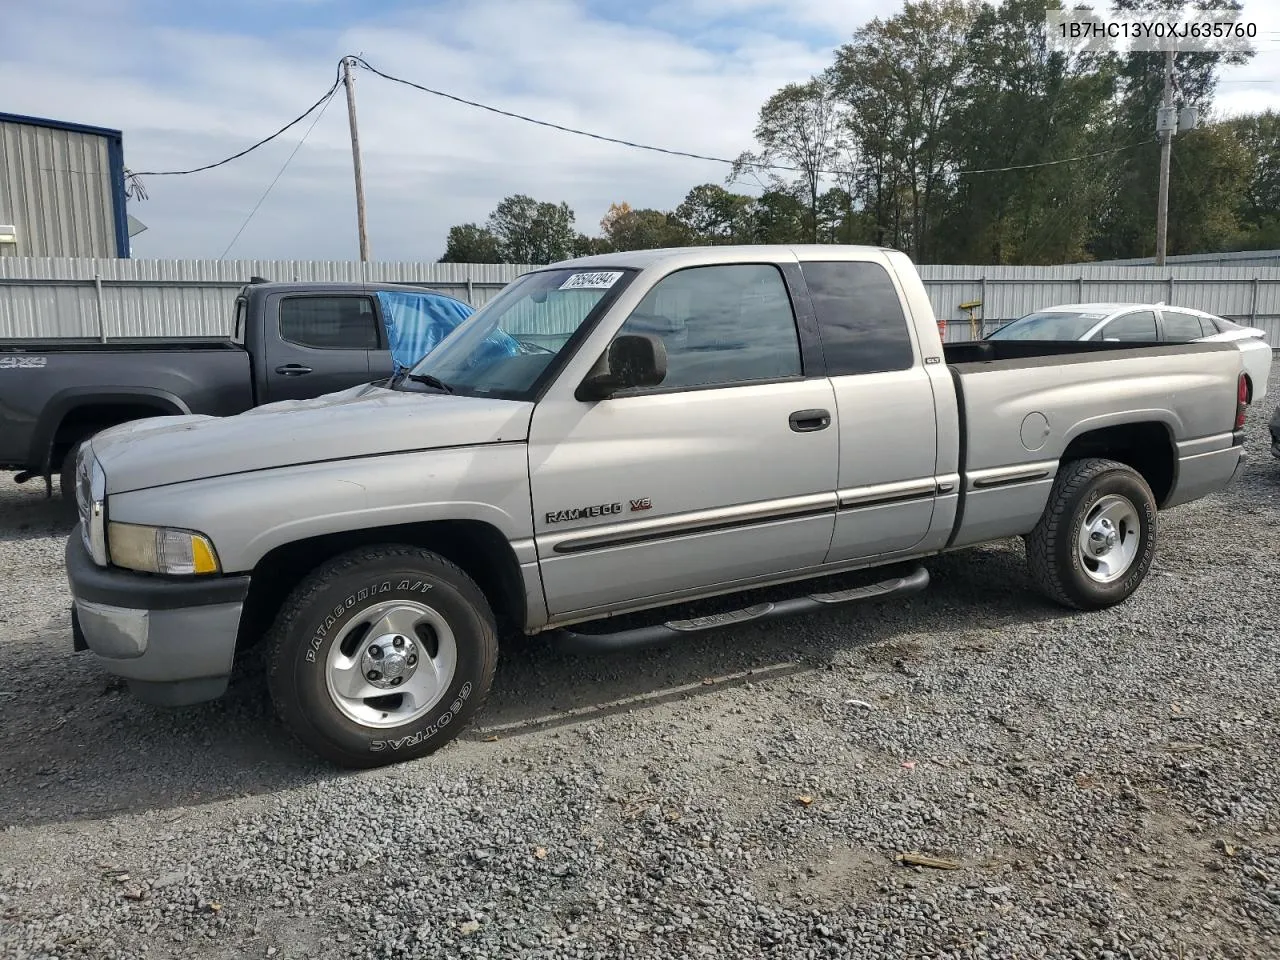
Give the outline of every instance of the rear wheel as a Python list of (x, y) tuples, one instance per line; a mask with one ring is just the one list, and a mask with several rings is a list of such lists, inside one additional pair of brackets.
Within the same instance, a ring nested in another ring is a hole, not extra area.
[(389, 545), (359, 549), (331, 560), (301, 583), (282, 607), (268, 638), (268, 683), (278, 714), (299, 739), (324, 758), (346, 767), (378, 766), (430, 754), (457, 736), (481, 706), (490, 688), (498, 654), (493, 614), (482, 592), (460, 568), (430, 551), (409, 546)]
[(1129, 466), (1099, 457), (1063, 463), (1039, 523), (1026, 538), (1027, 557), (1032, 580), (1047, 597), (1065, 606), (1077, 609), (1102, 609), (1124, 601), (1140, 586), (1154, 560), (1157, 540), (1157, 504), (1145, 479)]

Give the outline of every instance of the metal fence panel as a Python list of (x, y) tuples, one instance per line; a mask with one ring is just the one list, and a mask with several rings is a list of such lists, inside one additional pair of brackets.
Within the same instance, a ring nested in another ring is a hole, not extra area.
[[(404, 282), (428, 286), (479, 307), (531, 266), (503, 264), (374, 263), (286, 260), (138, 260), (47, 258), (0, 258), (0, 338), (225, 336), (231, 332), (233, 300), (239, 288), (253, 276), (285, 281)], [(1059, 303), (1158, 301), (1199, 308), (1265, 329), (1271, 342), (1280, 346), (1280, 267), (1244, 267), (1183, 263), (1163, 267), (1086, 264), (1037, 267), (926, 265), (919, 268), (937, 318), (948, 321), (947, 339), (967, 339), (972, 333), (963, 303), (982, 303), (972, 311), (986, 330), (1037, 309)]]
[(231, 332), (234, 299), (241, 286), (256, 275), (269, 280), (335, 282), (402, 282), (424, 285), (479, 307), (529, 266), (506, 264), (362, 263), (349, 261), (177, 260), (172, 261), (60, 258), (0, 258), (0, 338), (33, 338), (226, 336)]

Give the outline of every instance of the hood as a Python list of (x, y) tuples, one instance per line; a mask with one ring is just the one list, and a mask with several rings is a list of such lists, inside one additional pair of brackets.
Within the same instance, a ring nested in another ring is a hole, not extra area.
[(106, 473), (108, 494), (201, 479), (318, 461), (363, 457), (426, 449), (526, 440), (533, 405), (529, 403), (421, 392), (399, 392), (368, 384), (308, 400), (291, 400), (264, 405), (232, 417), (190, 415), (148, 418), (106, 429), (92, 438), (91, 447)]

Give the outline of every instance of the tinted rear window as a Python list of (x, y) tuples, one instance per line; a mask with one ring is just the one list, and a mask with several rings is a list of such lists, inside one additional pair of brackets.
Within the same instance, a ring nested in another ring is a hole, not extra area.
[(1211, 335), (1217, 332), (1210, 323), (1207, 330), (1201, 318), (1195, 315), (1171, 310), (1162, 310), (1162, 315), (1165, 339), (1174, 342), (1185, 342), (1194, 340), (1206, 335)]
[(986, 339), (999, 340), (1072, 341), (1081, 339), (1096, 325), (1107, 316), (1103, 312), (1042, 311), (1025, 315), (990, 334)]
[(898, 293), (887, 271), (880, 264), (869, 262), (831, 261), (802, 263), (802, 271), (818, 321), (829, 376), (854, 375), (908, 369), (914, 364), (913, 351), (906, 319)]
[(233, 332), (232, 338), (235, 343), (244, 344), (246, 335), (245, 326), (247, 308), (245, 299), (243, 297), (236, 299)]
[(1149, 311), (1138, 311), (1126, 314), (1108, 323), (1100, 332), (1101, 339), (1125, 342), (1157, 342), (1156, 318), (1154, 313)]

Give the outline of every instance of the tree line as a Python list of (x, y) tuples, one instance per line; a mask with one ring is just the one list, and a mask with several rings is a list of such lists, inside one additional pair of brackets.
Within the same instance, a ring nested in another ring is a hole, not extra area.
[[(830, 67), (805, 82), (787, 84), (760, 107), (753, 148), (737, 157), (724, 183), (697, 184), (674, 210), (636, 209), (624, 202), (612, 204), (593, 237), (578, 230), (571, 207), (518, 194), (503, 199), (484, 223), (452, 226), (442, 262), (544, 263), (589, 253), (699, 244), (760, 243), (870, 243), (904, 250), (920, 263), (1041, 264), (1146, 256), (1154, 252), (1160, 146), (1153, 129), (1165, 82), (1163, 52), (1065, 54), (1051, 49), (1044, 28), (1045, 0), (914, 0), (894, 17), (873, 19), (836, 51)], [(1222, 119), (1213, 110), (1219, 71), (1249, 59), (1245, 52), (1180, 52), (1174, 62), (1177, 103), (1198, 110), (1199, 127), (1175, 135), (1170, 179), (1168, 253), (1280, 247), (1280, 114), (1273, 112)], [(1118, 0), (1117, 8), (1132, 11), (1178, 7), (1177, 0)], [(1239, 10), (1239, 0), (1205, 0), (1199, 5), (1217, 11)]]

